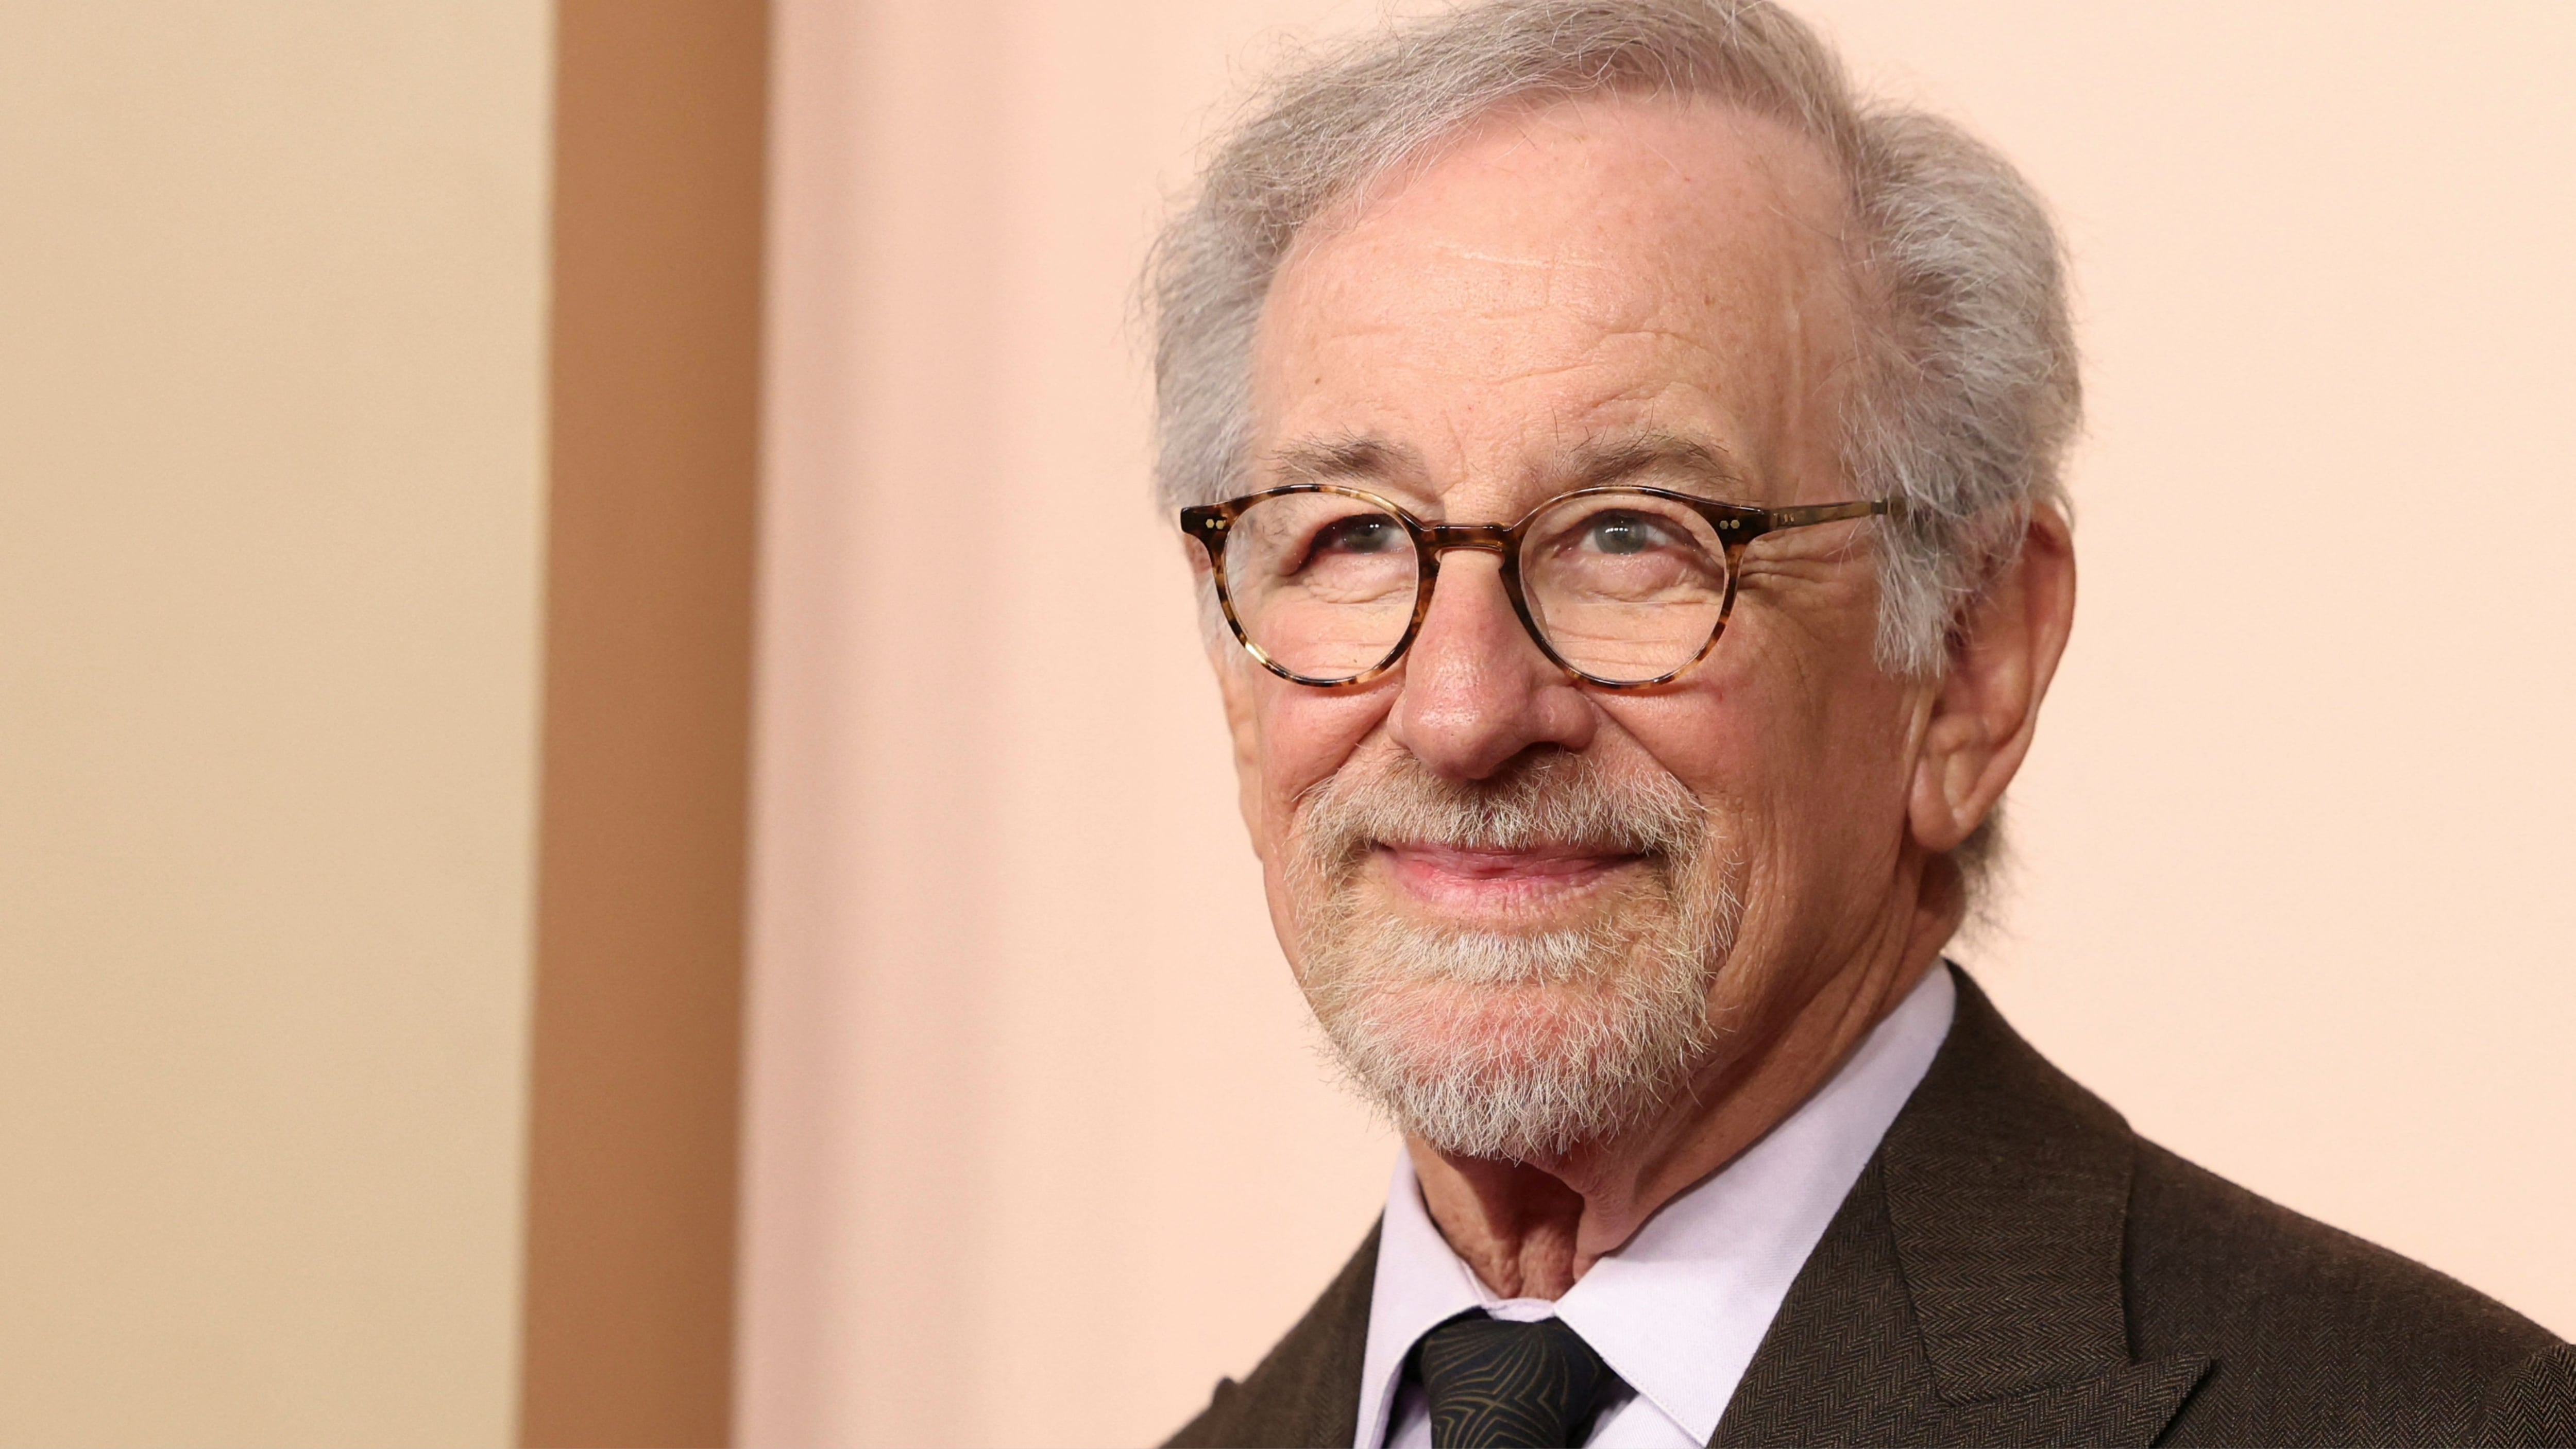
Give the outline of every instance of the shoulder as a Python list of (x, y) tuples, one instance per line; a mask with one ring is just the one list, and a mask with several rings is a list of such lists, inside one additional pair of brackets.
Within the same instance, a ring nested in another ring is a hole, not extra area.
[(2155, 1438), (2165, 1444), (2576, 1443), (2576, 1372), (2568, 1346), (2530, 1320), (2441, 1273), (2273, 1204), (2135, 1135), (2123, 1117), (2052, 1066), (2016, 1034), (1962, 972), (1952, 1032), (1880, 1151), (1909, 1301), (1935, 1374), (1951, 1398), (1962, 1384), (1997, 1391), (2027, 1379), (2030, 1366), (2067, 1361), (2205, 1365)]
[(2124, 1293), (2135, 1353), (2142, 1359), (2185, 1353), (2208, 1355), (2214, 1366), (2169, 1430), (2168, 1442), (2543, 1441), (2576, 1427), (2576, 1359), (2544, 1328), (2443, 1274), (2267, 1201), (2141, 1138), (2137, 1145), (2125, 1235)]
[(1373, 1226), (1355, 1253), (1304, 1316), (1242, 1381), (1220, 1380), (1207, 1407), (1167, 1441), (1166, 1449), (1253, 1449), (1257, 1446), (1342, 1446), (1353, 1442), (1380, 1232)]

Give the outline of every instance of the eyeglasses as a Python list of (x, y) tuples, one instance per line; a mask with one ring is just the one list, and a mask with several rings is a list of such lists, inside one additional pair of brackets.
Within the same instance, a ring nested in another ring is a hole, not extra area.
[(1551, 498), (1513, 524), (1431, 524), (1377, 494), (1329, 484), (1297, 484), (1179, 512), (1182, 530), (1206, 549), (1227, 621), (1243, 647), (1271, 672), (1299, 684), (1327, 687), (1363, 682), (1391, 670), (1413, 643), (1428, 612), (1442, 553), (1469, 548), (1499, 554), (1503, 586), (1520, 621), (1546, 657), (1576, 677), (1607, 689), (1643, 688), (1672, 680), (1710, 652), (1732, 609), (1742, 555), (1751, 542), (1773, 531), (1903, 512), (1900, 501), (1858, 501), (1773, 509), (1719, 502), (1651, 487), (1611, 486), (1576, 490)]

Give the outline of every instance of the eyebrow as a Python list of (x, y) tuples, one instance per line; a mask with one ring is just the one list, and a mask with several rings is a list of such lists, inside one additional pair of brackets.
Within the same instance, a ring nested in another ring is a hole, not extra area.
[(1742, 493), (1744, 482), (1721, 448), (1705, 441), (1666, 431), (1649, 431), (1589, 444), (1577, 449), (1574, 463), (1564, 474), (1569, 487), (1601, 487), (1632, 479), (1642, 474), (1677, 473), (1716, 493)]
[[(1549, 469), (1559, 490), (1606, 486), (1650, 474), (1675, 474), (1715, 495), (1743, 493), (1745, 484), (1723, 450), (1712, 443), (1673, 432), (1652, 430), (1614, 435), (1579, 445), (1566, 465)], [(1341, 482), (1373, 483), (1386, 488), (1420, 480), (1425, 470), (1417, 452), (1375, 437), (1357, 437), (1303, 440), (1282, 444), (1268, 459), (1269, 486)]]
[(1298, 441), (1281, 446), (1270, 458), (1271, 486), (1357, 480), (1387, 483), (1404, 474), (1420, 475), (1420, 459), (1411, 451), (1372, 437), (1352, 438)]

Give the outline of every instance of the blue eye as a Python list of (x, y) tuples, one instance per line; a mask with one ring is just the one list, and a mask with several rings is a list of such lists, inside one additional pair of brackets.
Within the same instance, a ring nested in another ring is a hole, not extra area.
[(1592, 547), (1605, 554), (1634, 554), (1644, 552), (1667, 541), (1661, 528), (1653, 521), (1638, 513), (1625, 511), (1609, 511), (1597, 515), (1586, 521), (1582, 537)]
[(1382, 514), (1354, 516), (1336, 521), (1318, 532), (1309, 550), (1311, 556), (1332, 553), (1373, 554), (1387, 552), (1405, 543), (1405, 536), (1394, 520)]

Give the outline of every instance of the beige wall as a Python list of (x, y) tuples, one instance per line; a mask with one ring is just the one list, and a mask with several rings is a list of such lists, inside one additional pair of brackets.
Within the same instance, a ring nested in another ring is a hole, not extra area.
[[(1174, 546), (1144, 503), (1144, 388), (1121, 306), (1148, 228), (1245, 53), (1275, 32), (1365, 21), (1374, 7), (1281, 0), (1070, 7), (924, 0), (790, 0), (782, 7), (774, 148), (770, 478), (760, 739), (740, 1429), (751, 1442), (1100, 1443), (1154, 1438), (1274, 1338), (1358, 1238), (1382, 1189), (1391, 1143), (1322, 1081), (1260, 907)], [(2576, 1054), (2567, 820), (2576, 810), (2576, 585), (2559, 556), (2571, 519), (2571, 362), (2576, 23), (2564, 7), (2194, 3), (2159, 7), (1833, 0), (1811, 5), (1868, 75), (1964, 115), (2026, 165), (2063, 211), (2077, 256), (2095, 423), (2075, 468), (2086, 591), (2078, 637), (2016, 806), (2026, 867), (2007, 933), (1963, 952), (2037, 1042), (2170, 1144), (2292, 1205), (2384, 1240), (2576, 1333)]]
[(296, 0), (200, 5), (9, 0), (0, 19), (0, 701), (0, 1367), (0, 1440), (12, 1443), (505, 1443), (513, 1410), (538, 668), (549, 11), (539, 0), (391, 6)]

